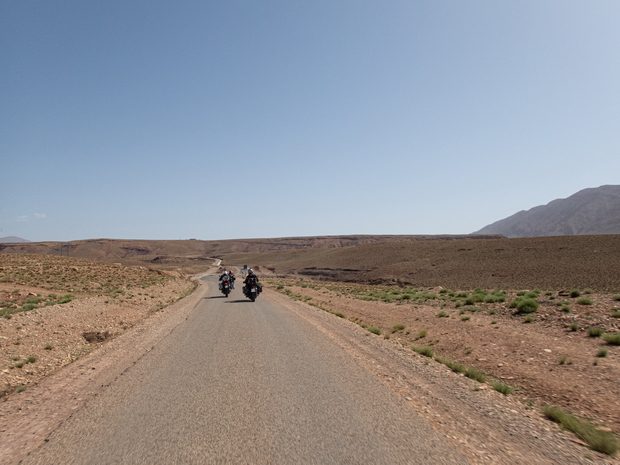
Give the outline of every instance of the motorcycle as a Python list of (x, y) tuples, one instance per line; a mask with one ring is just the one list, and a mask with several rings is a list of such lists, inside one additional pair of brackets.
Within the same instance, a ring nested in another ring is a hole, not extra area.
[(227, 298), (231, 290), (230, 283), (227, 281), (222, 281), (219, 286), (222, 293), (223, 293)]
[(243, 287), (245, 296), (249, 298), (252, 302), (254, 302), (259, 294), (260, 294), (260, 290), (258, 286), (254, 284)]

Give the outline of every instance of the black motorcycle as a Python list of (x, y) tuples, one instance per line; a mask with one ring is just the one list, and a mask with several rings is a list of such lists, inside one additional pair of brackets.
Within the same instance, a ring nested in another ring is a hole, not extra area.
[(227, 298), (231, 291), (231, 287), (229, 281), (221, 281), (219, 285), (221, 291)]
[(260, 288), (255, 284), (249, 284), (244, 287), (244, 293), (246, 297), (247, 297), (253, 302), (255, 301), (257, 297), (260, 293)]

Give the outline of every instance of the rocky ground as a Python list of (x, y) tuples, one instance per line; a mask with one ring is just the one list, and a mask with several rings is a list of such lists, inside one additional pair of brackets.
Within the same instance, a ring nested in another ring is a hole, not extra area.
[(195, 286), (194, 282), (174, 274), (140, 268), (48, 256), (16, 255), (0, 254), (0, 351), (0, 397), (25, 390), (45, 376), (87, 354), (105, 340), (119, 335), (192, 291)]
[[(589, 328), (600, 328), (602, 333), (620, 332), (620, 303), (617, 295), (594, 293), (573, 297), (564, 292), (542, 291), (535, 300), (540, 303), (537, 311), (529, 314), (518, 313), (510, 304), (517, 297), (518, 291), (506, 292), (504, 302), (465, 304), (465, 294), (471, 297), (474, 292), (459, 292), (438, 288), (410, 291), (410, 298), (402, 298), (408, 294), (403, 288), (279, 279), (270, 279), (270, 287), (293, 298), (338, 315), (404, 347), (431, 348), (436, 356), (447, 358), (481, 370), (493, 380), (510, 387), (515, 397), (531, 408), (540, 410), (541, 405), (557, 405), (581, 417), (593, 419), (601, 430), (620, 432), (620, 346), (608, 344), (600, 337), (590, 335)], [(585, 297), (591, 304), (576, 303)]]

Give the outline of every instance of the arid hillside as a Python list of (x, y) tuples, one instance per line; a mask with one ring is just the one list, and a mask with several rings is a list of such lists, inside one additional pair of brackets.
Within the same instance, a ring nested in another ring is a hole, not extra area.
[(500, 238), (475, 241), (470, 240), (397, 242), (364, 245), (331, 249), (284, 251), (256, 254), (233, 254), (224, 256), (224, 263), (258, 265), (261, 271), (281, 275), (295, 275), (330, 280), (377, 284), (391, 284), (434, 287), (439, 286), (462, 289), (486, 288), (529, 289), (535, 288), (568, 289), (575, 287), (617, 292), (620, 288), (620, 235), (598, 236), (566, 236), (512, 239)]
[(545, 205), (538, 206), (526, 211), (522, 211), (485, 227), (473, 234), (499, 234), (509, 237), (526, 237), (570, 235), (620, 234), (620, 185), (607, 185), (596, 188), (584, 189), (565, 199), (556, 199)]
[(616, 292), (620, 291), (620, 235), (562, 236), (511, 239), (500, 236), (365, 236), (361, 235), (215, 241), (184, 240), (172, 241), (122, 240), (97, 239), (64, 243), (56, 242), (0, 244), (0, 253), (31, 253), (43, 255), (57, 255), (190, 273), (203, 271), (210, 266), (214, 258), (222, 258), (224, 267), (248, 265), (258, 269), (261, 274), (294, 275), (334, 281), (421, 286), (443, 286), (471, 290), (477, 287), (517, 289), (538, 288), (568, 289), (574, 287)]
[(63, 242), (0, 243), (0, 253), (17, 253), (47, 255), (54, 255), (95, 260), (164, 269), (182, 268), (189, 272), (202, 270), (210, 264), (213, 258), (220, 258), (227, 254), (242, 253), (253, 253), (257, 254), (285, 250), (310, 250), (337, 248), (376, 243), (415, 241), (481, 240), (500, 236), (458, 236), (442, 235), (438, 236), (424, 235), (350, 235), (348, 236), (326, 236), (260, 239), (246, 239), (215, 241), (189, 240), (128, 240), (98, 239)]

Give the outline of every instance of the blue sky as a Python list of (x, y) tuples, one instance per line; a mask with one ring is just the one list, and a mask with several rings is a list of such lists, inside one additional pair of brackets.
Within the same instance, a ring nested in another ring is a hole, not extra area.
[(352, 234), (466, 234), (525, 209), (570, 196), (581, 189), (620, 182), (620, 2), (556, 0), (484, 1), (338, 0), (303, 2), (267, 0), (197, 1), (6, 1), (0, 5), (0, 237), (13, 235), (34, 241), (100, 238), (149, 239), (217, 239)]

